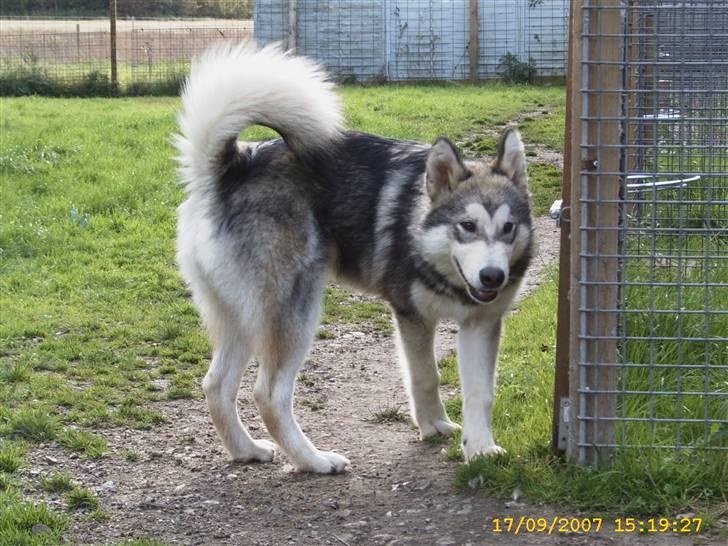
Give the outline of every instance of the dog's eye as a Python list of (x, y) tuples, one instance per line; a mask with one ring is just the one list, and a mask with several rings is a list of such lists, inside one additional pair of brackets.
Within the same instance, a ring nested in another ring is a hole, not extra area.
[(459, 224), (461, 228), (465, 231), (470, 232), (475, 232), (476, 228), (476, 226), (474, 222), (470, 221), (464, 221), (466, 222), (462, 222)]
[(514, 226), (514, 224), (510, 222), (506, 222), (503, 226), (503, 233), (506, 235), (510, 234), (513, 230)]

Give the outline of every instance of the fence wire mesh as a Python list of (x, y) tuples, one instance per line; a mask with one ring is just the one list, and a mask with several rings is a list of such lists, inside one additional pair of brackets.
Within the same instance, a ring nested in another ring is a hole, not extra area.
[[(189, 59), (215, 40), (243, 40), (254, 36), (261, 43), (280, 42), (322, 62), (339, 81), (464, 80), (514, 76), (525, 80), (543, 76), (563, 77), (566, 68), (568, 0), (338, 0), (146, 0), (70, 0), (62, 3), (49, 0), (7, 0), (0, 4), (0, 92), (6, 94), (34, 92), (67, 94), (104, 92), (108, 87), (134, 93), (173, 91), (189, 65)], [(116, 39), (111, 39), (111, 5), (116, 4)], [(115, 45), (116, 77), (114, 81), (112, 41)]]
[(628, 1), (586, 0), (583, 4), (583, 49), (581, 177), (581, 222), (572, 233), (579, 238), (579, 315), (577, 398), (578, 417), (577, 454), (581, 462), (597, 462), (612, 448), (700, 449), (728, 451), (728, 4), (723, 0), (632, 0)]
[(54, 2), (47, 0), (5, 0), (0, 9), (0, 89), (4, 94), (31, 92), (104, 94), (117, 85), (130, 92), (140, 92), (175, 90), (181, 77), (186, 73), (191, 57), (211, 43), (222, 39), (237, 40), (252, 37), (252, 0), (181, 0), (174, 2), (159, 0), (116, 0), (115, 41), (117, 82), (112, 82), (112, 64), (111, 2), (104, 0)]
[[(473, 42), (477, 41), (476, 76), (480, 79), (500, 77), (508, 69), (532, 70), (531, 76), (565, 76), (567, 44), (568, 0), (480, 0), (474, 3), (467, 0), (341, 0), (298, 0), (295, 4), (297, 9), (295, 39), (298, 52), (318, 59), (338, 78), (345, 81), (410, 80), (471, 80), (470, 54)], [(255, 8), (255, 35), (260, 43), (290, 40), (290, 0), (257, 0)], [(470, 26), (474, 17), (477, 21), (474, 38)]]

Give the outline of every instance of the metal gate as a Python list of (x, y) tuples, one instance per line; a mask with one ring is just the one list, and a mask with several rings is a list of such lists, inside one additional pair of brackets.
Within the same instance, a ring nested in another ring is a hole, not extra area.
[(563, 372), (557, 382), (557, 433), (555, 439), (575, 460), (595, 464), (608, 459), (615, 449), (728, 450), (728, 4), (723, 0), (586, 0), (574, 2), (569, 100), (567, 184), (571, 186), (563, 212), (569, 252), (562, 254), (562, 288), (567, 287), (561, 302), (559, 364), (569, 366), (568, 386)]

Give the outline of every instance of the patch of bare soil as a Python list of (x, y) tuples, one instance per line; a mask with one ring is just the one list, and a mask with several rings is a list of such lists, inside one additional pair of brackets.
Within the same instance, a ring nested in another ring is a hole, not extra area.
[[(548, 115), (551, 111), (545, 107), (537, 110), (519, 113), (507, 123), (491, 125), (484, 124), (477, 130), (470, 133), (456, 143), (470, 155), (479, 156), (484, 153), (494, 155), (496, 144), (506, 128), (511, 126), (517, 127), (525, 120), (537, 119)], [(525, 148), (529, 161), (549, 165), (563, 169), (563, 154), (539, 143), (533, 143), (525, 142)], [(486, 148), (482, 149), (485, 144)]]
[[(532, 505), (524, 498), (515, 503), (492, 498), (480, 491), (456, 488), (453, 483), (456, 463), (443, 460), (440, 446), (417, 441), (417, 432), (406, 422), (375, 424), (367, 421), (375, 411), (399, 405), (406, 412), (406, 396), (395, 360), (394, 339), (342, 326), (333, 328), (336, 338), (316, 341), (297, 385), (295, 412), (304, 430), (319, 448), (336, 450), (350, 458), (352, 465), (343, 476), (319, 476), (293, 473), (282, 454), (273, 463), (248, 465), (230, 463), (215, 432), (203, 400), (186, 400), (158, 403), (156, 408), (165, 414), (169, 422), (150, 431), (116, 429), (103, 432), (111, 449), (111, 456), (95, 461), (75, 458), (59, 447), (47, 447), (33, 451), (31, 474), (66, 471), (98, 494), (108, 519), (75, 521), (66, 536), (71, 543), (114, 543), (145, 535), (170, 544), (295, 545), (504, 544), (688, 544), (693, 539), (660, 536), (636, 537), (606, 532), (596, 535), (493, 534), (492, 517), (505, 516), (549, 517), (558, 513), (558, 508)], [(540, 218), (535, 225), (542, 244), (525, 290), (532, 289), (540, 271), (555, 260), (558, 233), (552, 220)], [(255, 365), (244, 378), (239, 404), (240, 414), (257, 438), (267, 436), (250, 394)], [(447, 324), (439, 330), (438, 357), (452, 351), (455, 333)], [(135, 450), (140, 458), (132, 463), (123, 456), (123, 450)], [(445, 397), (454, 395), (452, 388), (444, 387)]]

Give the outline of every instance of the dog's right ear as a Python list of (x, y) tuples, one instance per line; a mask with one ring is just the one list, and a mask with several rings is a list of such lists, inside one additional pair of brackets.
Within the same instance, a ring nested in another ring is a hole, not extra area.
[(429, 196), (433, 199), (443, 194), (454, 190), (458, 183), (467, 178), (470, 174), (468, 170), (462, 162), (460, 155), (454, 144), (444, 137), (439, 137), (434, 143), (429, 152), (426, 163), (426, 184)]

